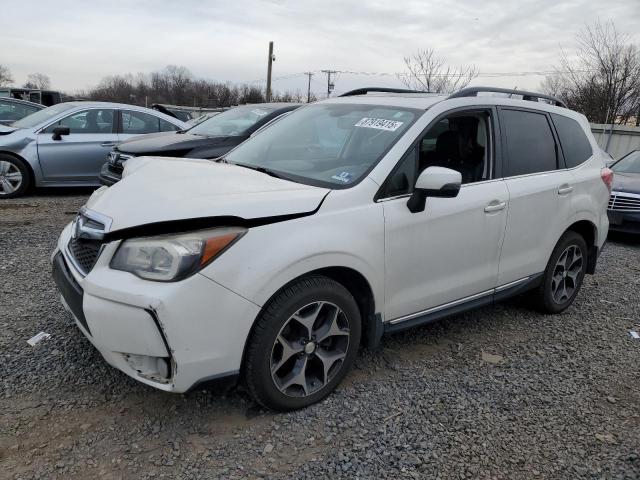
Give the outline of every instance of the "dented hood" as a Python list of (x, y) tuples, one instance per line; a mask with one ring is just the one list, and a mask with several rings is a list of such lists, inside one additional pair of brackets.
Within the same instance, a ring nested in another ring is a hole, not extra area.
[(86, 208), (111, 218), (110, 232), (164, 222), (221, 217), (236, 217), (246, 220), (310, 213), (317, 209), (329, 190), (276, 178), (254, 170), (230, 164), (222, 164), (204, 160), (158, 157), (138, 157), (127, 161), (123, 180), (108, 188), (104, 187), (93, 194), (87, 203)]

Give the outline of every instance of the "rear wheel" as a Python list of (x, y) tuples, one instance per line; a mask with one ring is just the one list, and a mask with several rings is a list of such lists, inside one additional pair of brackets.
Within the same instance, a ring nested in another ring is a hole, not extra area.
[(361, 329), (360, 313), (357, 304), (351, 294), (340, 284), (324, 276), (314, 276), (301, 279), (283, 289), (272, 299), (259, 318), (250, 339), (243, 367), (243, 379), (249, 391), (256, 401), (269, 408), (282, 411), (305, 407), (326, 397), (342, 380), (353, 364), (360, 341)]
[(582, 236), (575, 232), (569, 231), (564, 234), (556, 245), (545, 270), (543, 282), (535, 294), (536, 306), (544, 312), (551, 313), (557, 313), (561, 312), (570, 306), (574, 300), (582, 284), (587, 266), (587, 245)]
[(0, 199), (14, 198), (22, 195), (27, 191), (30, 181), (30, 177), (28, 167), (22, 161), (7, 155), (0, 154)]

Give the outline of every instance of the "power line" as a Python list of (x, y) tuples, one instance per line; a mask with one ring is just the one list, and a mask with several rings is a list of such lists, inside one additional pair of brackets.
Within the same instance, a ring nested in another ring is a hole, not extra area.
[[(503, 72), (479, 72), (476, 77), (487, 78), (511, 77), (526, 76), (541, 76), (572, 73), (587, 73), (591, 70), (562, 71), (554, 70), (542, 70), (538, 71), (525, 71)], [(405, 72), (381, 72), (359, 71), (337, 70), (331, 70), (331, 74), (336, 74), (334, 78), (334, 83), (337, 79), (337, 74), (373, 76), (389, 76), (398, 77), (411, 76), (412, 74)], [(288, 74), (272, 78), (272, 81), (284, 80), (310, 74), (327, 73), (327, 70), (315, 70), (308, 72), (300, 72)], [(445, 77), (443, 76), (456, 77), (461, 74), (451, 73), (435, 73), (434, 76)], [(264, 78), (251, 81), (245, 83), (259, 83), (267, 81)]]

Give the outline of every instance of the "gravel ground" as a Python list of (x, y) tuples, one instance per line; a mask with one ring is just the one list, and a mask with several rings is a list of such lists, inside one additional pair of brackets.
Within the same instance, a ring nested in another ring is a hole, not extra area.
[[(49, 257), (62, 227), (85, 201), (87, 191), (65, 191), (0, 202), (0, 478), (158, 478), (211, 479), (261, 478), (640, 479), (640, 340), (633, 340), (627, 331), (640, 328), (640, 240), (614, 238), (601, 258), (598, 275), (588, 277), (575, 305), (559, 317), (535, 314), (521, 299), (440, 321), (422, 328), (385, 338), (378, 352), (361, 351), (356, 368), (334, 395), (307, 410), (278, 415), (257, 408), (240, 392), (220, 393), (208, 388), (181, 395), (163, 393), (137, 383), (105, 364), (63, 310), (50, 275)], [(34, 348), (25, 341), (41, 330), (52, 336)]]

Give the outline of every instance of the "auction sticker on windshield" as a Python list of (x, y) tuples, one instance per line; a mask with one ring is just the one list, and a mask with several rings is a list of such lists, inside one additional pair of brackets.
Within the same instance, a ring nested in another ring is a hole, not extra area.
[(356, 127), (371, 128), (388, 131), (396, 131), (404, 122), (390, 120), (378, 118), (367, 118), (363, 118), (354, 125)]
[(251, 111), (251, 112), (258, 116), (263, 116), (267, 114), (268, 112), (264, 110), (260, 109), (255, 109)]

